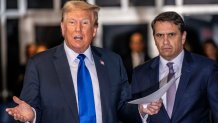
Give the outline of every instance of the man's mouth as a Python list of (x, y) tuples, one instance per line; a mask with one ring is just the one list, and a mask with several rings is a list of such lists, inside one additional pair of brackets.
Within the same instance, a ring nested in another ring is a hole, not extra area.
[(79, 36), (74, 36), (74, 39), (78, 41), (84, 40), (83, 39), (83, 37), (78, 35)]

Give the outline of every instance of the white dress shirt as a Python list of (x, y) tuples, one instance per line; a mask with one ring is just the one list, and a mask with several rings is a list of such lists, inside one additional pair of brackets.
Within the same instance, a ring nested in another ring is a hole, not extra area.
[[(167, 65), (168, 62), (173, 62), (174, 64), (173, 63), (173, 67), (175, 74), (175, 76), (177, 76), (181, 74), (182, 65), (184, 57), (184, 50), (182, 50), (179, 55), (170, 61), (168, 61), (162, 57), (160, 56), (159, 72), (159, 81), (161, 80), (168, 75), (169, 71), (169, 69)], [(166, 108), (164, 109), (167, 109), (166, 94), (166, 92), (162, 97), (164, 107)], [(148, 115), (146, 115), (143, 117), (141, 116), (143, 123), (147, 123), (147, 121), (146, 121), (148, 117)], [(176, 81), (176, 88), (177, 90), (179, 83), (180, 79), (179, 77)], [(147, 104), (143, 105), (144, 108), (148, 107), (147, 106)]]
[(134, 68), (143, 63), (144, 63), (144, 54), (142, 53), (132, 52), (131, 55), (133, 67)]
[[(95, 106), (96, 116), (96, 123), (102, 123), (102, 114), (100, 93), (99, 82), (98, 80), (96, 68), (93, 56), (91, 50), (90, 45), (89, 47), (83, 54), (87, 57), (84, 59), (86, 67), (89, 71), (92, 81), (93, 90)], [(75, 91), (77, 102), (78, 105), (78, 98), (77, 81), (77, 76), (78, 66), (80, 61), (77, 57), (79, 54), (70, 49), (66, 44), (67, 43), (64, 43), (64, 47), (67, 57), (70, 68), (72, 78)], [(79, 108), (78, 109), (79, 111)]]
[[(160, 56), (160, 60), (159, 71), (159, 81), (168, 75), (169, 71), (169, 69), (166, 64), (169, 62), (173, 62), (174, 64), (173, 63), (173, 67), (175, 74), (175, 76), (177, 76), (181, 74), (182, 65), (184, 57), (184, 50), (182, 50), (182, 51), (177, 57), (170, 61), (165, 60), (164, 58)], [(167, 105), (166, 98), (166, 92), (162, 97), (163, 103), (165, 107), (166, 108), (167, 108), (166, 105), (167, 107), (166, 103)], [(179, 77), (176, 81), (176, 88), (177, 90), (179, 83), (180, 79)]]
[[(83, 54), (87, 57), (84, 59), (86, 67), (89, 71), (91, 77), (93, 89), (94, 99), (95, 104), (96, 118), (96, 123), (102, 123), (102, 113), (100, 93), (99, 82), (98, 80), (96, 68), (93, 56), (91, 50), (90, 45), (89, 47)], [(68, 47), (64, 41), (64, 49), (66, 53), (68, 62), (69, 64), (72, 78), (75, 91), (76, 96), (77, 106), (78, 108), (78, 99), (77, 82), (77, 76), (78, 66), (80, 61), (77, 57), (79, 54), (75, 52)], [(36, 114), (37, 116), (35, 109), (33, 109), (34, 113), (35, 113), (35, 117), (32, 123), (35, 123), (36, 121)], [(79, 111), (79, 108), (78, 109)]]

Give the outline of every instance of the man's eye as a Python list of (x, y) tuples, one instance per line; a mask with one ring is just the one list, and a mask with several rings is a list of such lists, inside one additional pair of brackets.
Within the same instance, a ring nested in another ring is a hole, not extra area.
[(169, 37), (173, 37), (177, 34), (175, 33), (169, 33), (168, 35)]
[(90, 23), (87, 21), (84, 21), (81, 23), (85, 25), (88, 24)]
[(163, 37), (163, 34), (156, 34), (156, 37), (160, 38)]
[(75, 24), (75, 22), (73, 21), (68, 22), (71, 24)]

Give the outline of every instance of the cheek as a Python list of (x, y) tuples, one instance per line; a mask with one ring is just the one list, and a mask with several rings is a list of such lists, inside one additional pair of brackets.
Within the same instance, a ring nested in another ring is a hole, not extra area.
[(158, 42), (155, 38), (155, 44), (158, 48)]
[(178, 42), (174, 44), (174, 50), (178, 51), (179, 52), (182, 48), (183, 50), (183, 43), (179, 42)]
[(71, 27), (67, 27), (69, 28), (65, 28), (65, 33), (71, 34), (71, 32), (72, 34), (74, 29)]
[(160, 49), (161, 45), (161, 42), (159, 41), (160, 42), (156, 41), (155, 40), (155, 44), (158, 49)]
[(96, 27), (93, 25), (87, 25), (86, 27), (85, 25), (83, 29), (84, 33), (91, 35), (90, 34), (93, 36), (96, 34)]
[(93, 29), (89, 29), (85, 31), (85, 33), (88, 37), (89, 38), (93, 38), (95, 35), (95, 31)]

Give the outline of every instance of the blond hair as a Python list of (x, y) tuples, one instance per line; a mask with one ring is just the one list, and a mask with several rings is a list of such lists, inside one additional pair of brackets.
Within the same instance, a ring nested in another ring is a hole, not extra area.
[(64, 14), (72, 11), (81, 10), (91, 10), (89, 11), (93, 12), (94, 16), (95, 26), (98, 26), (98, 13), (100, 9), (97, 5), (93, 5), (81, 0), (71, 0), (67, 1), (64, 5), (62, 9), (62, 17), (61, 21), (65, 20), (64, 19)]

